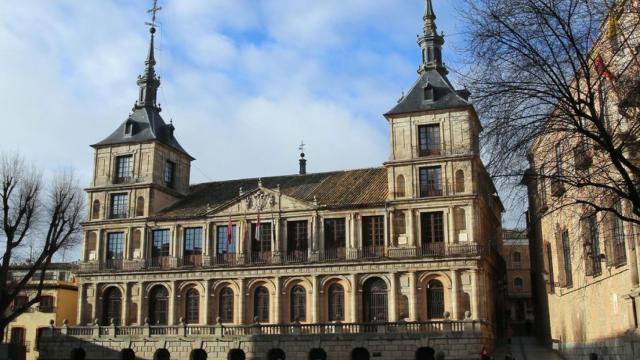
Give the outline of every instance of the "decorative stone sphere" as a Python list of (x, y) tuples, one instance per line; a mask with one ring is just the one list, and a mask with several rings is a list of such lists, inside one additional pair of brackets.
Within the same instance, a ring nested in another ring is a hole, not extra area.
[(445, 319), (449, 319), (451, 314), (450, 313), (449, 311), (444, 311), (443, 316)]
[(470, 319), (471, 317), (471, 312), (467, 310), (466, 312), (465, 310), (465, 317), (466, 319)]

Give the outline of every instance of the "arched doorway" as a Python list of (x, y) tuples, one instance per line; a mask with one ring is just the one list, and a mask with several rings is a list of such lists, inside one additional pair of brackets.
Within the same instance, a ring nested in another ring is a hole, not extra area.
[(258, 320), (260, 322), (269, 322), (269, 292), (264, 286), (260, 286), (256, 288), (254, 295), (254, 315)]
[(351, 356), (351, 360), (369, 360), (370, 356), (368, 350), (364, 348), (356, 348), (352, 351)]
[(200, 313), (199, 304), (200, 296), (198, 291), (194, 288), (190, 288), (186, 293), (185, 300), (185, 315), (184, 319), (187, 324), (199, 324), (199, 311)]
[(70, 359), (73, 360), (85, 360), (86, 358), (86, 354), (83, 348), (76, 348), (72, 350)]
[(233, 349), (229, 351), (228, 356), (228, 360), (245, 360), (246, 358), (244, 351), (240, 349)]
[(371, 278), (366, 281), (363, 287), (363, 322), (384, 321), (387, 319), (388, 312), (387, 291), (386, 283), (381, 278)]
[(282, 350), (278, 348), (274, 349), (272, 349), (268, 352), (267, 359), (270, 360), (285, 360), (286, 358), (285, 352)]
[(193, 349), (190, 355), (190, 360), (207, 360), (207, 354), (205, 350), (203, 349)]
[(443, 286), (441, 282), (437, 280), (431, 280), (427, 285), (427, 297), (426, 295), (427, 303), (427, 317), (430, 319), (439, 319), (444, 317), (445, 306), (444, 305), (444, 290)]
[(103, 325), (110, 325), (112, 320), (113, 320), (116, 325), (120, 324), (121, 317), (122, 301), (122, 297), (121, 293), (119, 289), (115, 287), (109, 287), (103, 294), (102, 304), (103, 308), (101, 323)]
[(330, 321), (345, 320), (344, 307), (344, 289), (339, 283), (334, 283), (329, 287), (328, 292), (328, 320)]
[(327, 360), (327, 356), (326, 352), (322, 349), (318, 348), (314, 349), (312, 349), (309, 354), (309, 360)]
[(132, 349), (122, 349), (120, 353), (120, 359), (123, 360), (136, 360), (135, 353)]
[(168, 325), (168, 300), (169, 302), (168, 292), (166, 288), (162, 286), (156, 286), (150, 291), (149, 300), (149, 314), (150, 324), (155, 325)]
[(163, 349), (157, 349), (154, 355), (153, 360), (170, 360), (170, 354), (168, 350), (163, 348)]
[(429, 347), (421, 347), (416, 351), (415, 358), (417, 360), (435, 360), (435, 351), (433, 348)]

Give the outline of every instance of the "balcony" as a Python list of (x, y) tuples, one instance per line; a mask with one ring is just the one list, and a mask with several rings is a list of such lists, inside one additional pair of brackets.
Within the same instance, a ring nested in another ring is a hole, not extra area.
[(420, 197), (422, 198), (435, 197), (443, 196), (443, 192), (442, 187), (434, 186), (430, 186), (426, 187), (421, 187), (420, 190)]
[(180, 259), (169, 256), (154, 257), (146, 260), (123, 260), (119, 259), (85, 263), (80, 264), (80, 272), (86, 273), (105, 271), (165, 270), (170, 269), (195, 267), (208, 268), (233, 267), (250, 267), (270, 265), (295, 265), (316, 263), (366, 261), (397, 259), (442, 258), (451, 257), (473, 257), (490, 255), (490, 248), (482, 245), (472, 244), (447, 244), (440, 242), (425, 244), (419, 247), (400, 247), (392, 248), (381, 246), (371, 246), (358, 249), (350, 249), (343, 247), (325, 249), (311, 256), (304, 250), (288, 252), (282, 256), (276, 252), (255, 252), (246, 257), (242, 254), (231, 253), (227, 254), (218, 254), (210, 258), (205, 256), (197, 255), (191, 255)]

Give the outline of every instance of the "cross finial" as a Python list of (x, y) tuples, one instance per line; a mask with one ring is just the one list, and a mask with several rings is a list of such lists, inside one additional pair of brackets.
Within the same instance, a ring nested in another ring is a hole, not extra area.
[(304, 152), (304, 148), (306, 145), (302, 140), (301, 143), (299, 146), (299, 150), (302, 152)]
[(159, 12), (163, 8), (156, 5), (158, 0), (153, 0), (153, 7), (147, 11), (148, 13), (152, 14), (151, 21), (152, 22), (148, 22), (144, 23), (146, 24), (152, 28), (155, 28), (157, 24), (156, 25), (156, 20), (157, 12)]

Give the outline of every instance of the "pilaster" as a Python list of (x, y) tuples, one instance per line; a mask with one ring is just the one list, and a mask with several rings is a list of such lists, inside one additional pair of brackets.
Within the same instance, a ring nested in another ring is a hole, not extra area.
[(451, 271), (451, 279), (452, 283), (451, 296), (451, 301), (452, 307), (451, 305), (452, 319), (457, 320), (460, 318), (459, 313), (459, 290), (458, 273), (455, 269)]
[(395, 273), (390, 273), (389, 276), (390, 281), (389, 302), (389, 314), (388, 321), (392, 322), (396, 322), (398, 320), (397, 301), (397, 295), (398, 291), (397, 274)]
[(271, 322), (275, 324), (280, 324), (281, 322), (281, 295), (282, 297), (281, 281), (280, 277), (276, 277), (274, 278), (275, 288), (274, 305), (273, 318)]

